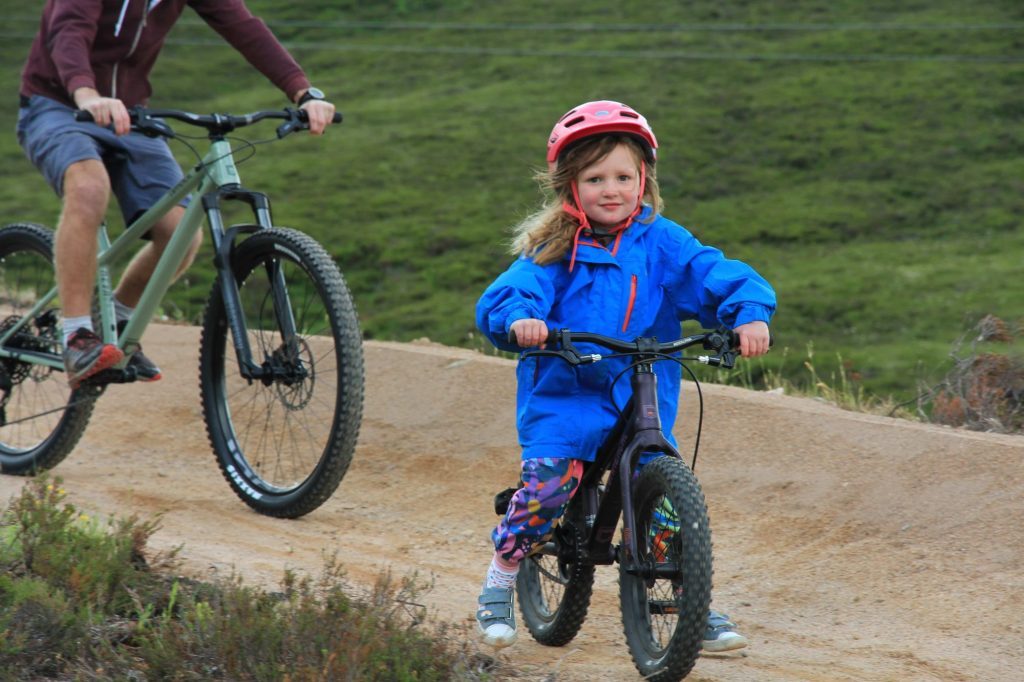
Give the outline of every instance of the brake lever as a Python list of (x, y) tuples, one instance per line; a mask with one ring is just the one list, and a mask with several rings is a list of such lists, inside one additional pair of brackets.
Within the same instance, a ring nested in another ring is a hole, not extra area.
[(558, 357), (572, 366), (595, 363), (601, 360), (603, 356), (599, 354), (580, 354), (573, 347), (560, 350), (538, 350), (526, 351), (521, 355), (524, 357), (540, 357), (538, 356)]
[[(297, 130), (305, 130), (309, 129), (308, 115), (305, 110), (297, 109), (285, 108), (285, 111), (289, 113), (290, 118), (276, 128), (276, 134), (279, 140)], [(339, 112), (335, 112), (330, 123), (337, 124), (343, 122), (343, 115)]]
[(171, 139), (177, 137), (172, 128), (162, 119), (150, 117), (149, 115), (143, 115), (137, 108), (133, 108), (134, 120), (132, 125), (133, 129), (151, 138), (164, 137)]
[(703, 343), (703, 348), (709, 350), (720, 351), (724, 348), (727, 350), (739, 345), (739, 339), (737, 334), (733, 331), (725, 327), (720, 328), (708, 334)]
[(276, 132), (278, 140), (304, 127), (308, 127), (308, 123), (302, 121), (302, 116), (300, 110), (296, 110), (289, 108), (284, 109), (289, 115), (289, 119), (277, 127)]

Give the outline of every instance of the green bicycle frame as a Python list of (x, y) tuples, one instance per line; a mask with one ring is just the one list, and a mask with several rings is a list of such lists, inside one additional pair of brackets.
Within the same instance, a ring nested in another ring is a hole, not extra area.
[[(138, 348), (140, 339), (162, 299), (173, 282), (175, 273), (186, 257), (190, 243), (202, 225), (205, 210), (216, 252), (219, 256), (224, 252), (225, 232), (218, 201), (205, 201), (208, 196), (216, 196), (224, 190), (231, 199), (240, 191), (240, 179), (232, 157), (231, 145), (224, 139), (214, 139), (203, 159), (157, 202), (130, 225), (112, 244), (103, 225), (99, 231), (96, 282), (100, 304), (101, 335), (106, 343), (117, 343), (127, 353), (119, 368), (127, 364), (127, 356)], [(109, 266), (131, 249), (137, 248), (139, 240), (169, 211), (197, 189), (197, 194), (203, 201), (190, 201), (121, 335), (117, 340)], [(63, 358), (58, 354), (6, 349), (6, 344), (19, 329), (49, 306), (58, 294), (55, 286), (38, 300), (31, 310), (17, 323), (0, 336), (0, 356), (63, 369)], [(259, 227), (270, 227), (272, 223), (268, 204), (265, 199), (251, 203)], [(247, 339), (235, 328), (236, 349), (241, 357), (250, 358)], [(228, 278), (234, 290), (233, 312), (237, 312), (237, 292), (233, 278)], [(238, 315), (229, 315), (234, 322)]]

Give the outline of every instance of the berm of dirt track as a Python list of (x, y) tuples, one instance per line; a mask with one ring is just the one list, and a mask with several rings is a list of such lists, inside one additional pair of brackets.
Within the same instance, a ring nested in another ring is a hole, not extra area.
[[(714, 606), (738, 621), (752, 645), (740, 653), (702, 657), (688, 679), (705, 682), (975, 680), (1014, 682), (1024, 678), (1024, 437), (978, 433), (844, 411), (814, 400), (704, 384), (705, 424), (696, 471), (708, 500), (715, 548)], [(423, 597), (436, 618), (469, 624), (490, 550), (494, 493), (515, 482), (519, 457), (514, 426), (514, 362), (432, 343), (366, 342), (367, 397), (359, 443), (351, 469), (332, 498), (314, 513), (292, 521), (259, 516), (235, 497), (220, 474), (206, 438), (198, 397), (198, 328), (157, 324), (144, 338), (146, 351), (163, 368), (163, 381), (148, 385), (112, 386), (101, 399), (79, 447), (55, 470), (76, 507), (97, 515), (161, 517), (161, 527), (150, 543), (160, 550), (181, 545), (182, 570), (201, 578), (240, 573), (248, 583), (276, 587), (286, 568), (318, 574), (325, 554), (337, 552), (353, 584), (369, 586), (382, 570), (432, 579), (435, 586)], [(519, 644), (498, 654), (539, 680), (554, 672), (560, 680), (638, 680), (621, 633), (615, 567), (599, 567), (592, 608), (579, 636), (562, 649), (537, 646), (522, 627)], [(685, 383), (676, 433), (685, 454), (692, 450), (697, 398), (692, 383)], [(5, 500), (18, 493), (26, 479), (0, 475), (0, 492)]]

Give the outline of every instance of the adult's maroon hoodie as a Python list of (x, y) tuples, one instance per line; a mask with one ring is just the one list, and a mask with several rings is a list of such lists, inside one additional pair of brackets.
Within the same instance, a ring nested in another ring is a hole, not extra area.
[[(261, 20), (253, 16), (242, 0), (47, 0), (42, 15), (40, 30), (33, 43), (23, 71), (20, 92), (21, 96), (42, 95), (74, 107), (73, 92), (80, 87), (92, 87), (102, 95), (120, 99), (128, 106), (146, 104), (152, 92), (148, 77), (169, 32), (187, 5), (291, 99), (310, 85), (302, 69)], [(197, 86), (215, 88), (216, 80), (212, 79)]]

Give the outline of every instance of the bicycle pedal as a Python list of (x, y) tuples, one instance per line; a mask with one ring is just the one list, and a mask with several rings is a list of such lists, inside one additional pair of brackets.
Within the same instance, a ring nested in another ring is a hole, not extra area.
[(122, 369), (112, 368), (101, 371), (82, 381), (80, 386), (103, 386), (111, 384), (118, 384), (131, 383), (137, 381), (137, 375), (134, 369), (126, 367)]
[(496, 514), (502, 516), (506, 514), (512, 498), (516, 491), (525, 485), (520, 481), (516, 488), (507, 488), (496, 495), (494, 501), (494, 509)]

